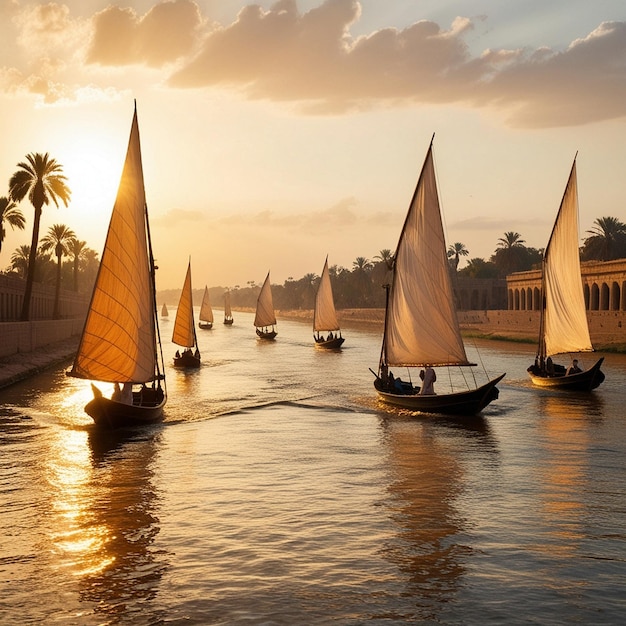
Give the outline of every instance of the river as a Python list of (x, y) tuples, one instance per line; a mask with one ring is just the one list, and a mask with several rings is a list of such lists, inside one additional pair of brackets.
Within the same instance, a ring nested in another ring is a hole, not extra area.
[[(166, 371), (169, 398), (163, 423), (138, 432), (106, 436), (96, 431), (82, 407), (91, 396), (88, 382), (68, 378), (60, 367), (0, 391), (0, 624), (154, 625), (159, 624), (529, 624), (621, 624), (626, 614), (626, 477), (626, 356), (605, 354), (606, 382), (591, 395), (561, 394), (531, 387), (525, 370), (535, 356), (533, 345), (482, 341), (468, 345), (468, 356), (483, 361), (491, 376), (506, 372), (499, 398), (478, 417), (467, 421), (419, 416), (379, 405), (372, 384), (380, 350), (379, 332), (348, 329), (342, 352), (315, 350), (309, 323), (279, 320), (276, 342), (257, 341), (250, 313), (236, 313), (233, 327), (221, 325), (218, 311), (214, 330), (198, 331), (203, 364), (197, 372)], [(177, 348), (170, 344), (172, 318), (161, 323), (168, 363)]]

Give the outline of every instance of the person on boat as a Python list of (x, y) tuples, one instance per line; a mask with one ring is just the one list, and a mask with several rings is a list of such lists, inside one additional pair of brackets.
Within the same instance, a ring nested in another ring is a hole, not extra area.
[(181, 355), (180, 356), (180, 352), (178, 349), (175, 354), (175, 358), (179, 359)]
[(423, 384), (420, 390), (420, 395), (435, 395), (434, 386), (435, 381), (436, 383), (436, 374), (434, 370), (430, 365), (426, 365), (424, 372)]
[(329, 341), (333, 339), (334, 337), (332, 332), (333, 331), (329, 332), (328, 338), (327, 340)]
[(553, 362), (550, 356), (546, 360), (546, 371), (548, 376), (550, 377), (555, 375), (555, 371)]
[(124, 404), (131, 405), (133, 404), (132, 387), (132, 383), (126, 381), (123, 385), (120, 398), (120, 402)]
[(114, 382), (114, 388), (113, 392), (111, 396), (111, 400), (118, 402), (120, 402), (121, 398), (121, 394), (122, 392), (118, 382)]
[(578, 361), (577, 359), (573, 359), (572, 364), (567, 370), (566, 372), (566, 376), (569, 375), (580, 373), (582, 372), (581, 368), (578, 365)]

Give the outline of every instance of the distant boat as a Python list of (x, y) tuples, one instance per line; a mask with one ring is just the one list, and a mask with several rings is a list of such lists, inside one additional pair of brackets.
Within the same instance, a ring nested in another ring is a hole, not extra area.
[(199, 327), (202, 329), (212, 329), (214, 320), (213, 313), (210, 302), (208, 287), (206, 285), (201, 305), (199, 317)]
[(115, 391), (111, 399), (104, 397), (101, 391), (92, 383), (94, 398), (85, 406), (85, 410), (98, 426), (113, 428), (152, 423), (160, 420), (167, 397), (162, 353), (157, 318), (154, 259), (152, 254), (148, 215), (145, 194), (137, 113), (135, 105), (128, 147), (120, 183), (112, 212), (100, 265), (79, 346), (72, 368), (67, 374), (78, 378), (115, 383)]
[[(339, 349), (344, 342), (336, 314), (328, 266), (328, 258), (326, 258), (318, 289), (316, 295), (313, 326), (315, 345), (317, 347), (329, 349)], [(327, 338), (320, 334), (320, 333), (328, 332)]]
[(270, 274), (269, 271), (258, 296), (254, 325), (256, 328), (256, 333), (259, 338), (268, 340), (272, 340), (276, 337), (277, 333), (275, 329), (276, 321), (273, 303), (270, 280)]
[(551, 357), (558, 354), (588, 352), (593, 351), (587, 320), (579, 259), (578, 202), (576, 163), (575, 158), (548, 244), (545, 250), (542, 263), (542, 302), (539, 343), (535, 363), (527, 369), (534, 385), (560, 390), (587, 391), (596, 389), (606, 377), (600, 368), (603, 361), (601, 357), (589, 370), (573, 372), (561, 365), (554, 364)]
[(231, 309), (230, 296), (230, 291), (226, 290), (224, 294), (224, 325), (232, 325), (234, 322)]
[(184, 348), (183, 352), (177, 351), (174, 360), (174, 365), (178, 367), (192, 368), (196, 368), (200, 367), (200, 353), (198, 348), (193, 313), (193, 306), (191, 280), (191, 268), (189, 262), (185, 280), (182, 290), (176, 314), (172, 338), (172, 342)]
[(166, 303), (164, 303), (161, 310), (161, 316), (165, 318), (169, 316), (169, 315)]
[[(374, 383), (380, 399), (389, 404), (425, 413), (464, 415), (476, 414), (498, 397), (497, 383), (504, 378), (503, 374), (479, 387), (470, 388), (466, 383), (463, 390), (435, 394), (433, 383), (436, 378), (434, 367), (475, 365), (467, 360), (454, 304), (435, 174), (431, 142), (401, 233), (394, 257), (391, 285), (386, 286), (387, 293), (384, 332), (379, 369)], [(390, 367), (422, 367), (422, 387), (393, 377)]]

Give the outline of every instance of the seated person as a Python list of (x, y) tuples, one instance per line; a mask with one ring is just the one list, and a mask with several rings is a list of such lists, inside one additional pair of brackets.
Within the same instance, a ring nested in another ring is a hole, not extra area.
[(578, 361), (577, 359), (573, 359), (572, 364), (567, 370), (566, 372), (566, 376), (578, 373), (581, 373), (582, 371), (578, 365)]

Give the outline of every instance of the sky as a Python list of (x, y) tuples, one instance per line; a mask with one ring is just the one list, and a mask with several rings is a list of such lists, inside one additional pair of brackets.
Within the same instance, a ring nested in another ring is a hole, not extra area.
[[(471, 257), (490, 258), (504, 232), (517, 231), (529, 247), (545, 247), (576, 153), (579, 190), (581, 238), (599, 217), (612, 216), (626, 222), (626, 3), (622, 0), (285, 0), (252, 3), (236, 0), (180, 0), (166, 1), (71, 0), (55, 2), (0, 1), (0, 195), (8, 195), (8, 180), (28, 153), (46, 152), (60, 163), (72, 193), (70, 206), (44, 206), (40, 236), (53, 224), (64, 223), (100, 255), (124, 160), (136, 99), (141, 138), (146, 191), (159, 289), (180, 288), (190, 258), (194, 288), (261, 284), (269, 270), (274, 285), (322, 271), (324, 261), (350, 269), (358, 256), (372, 260), (384, 249), (394, 249), (432, 136), (447, 243), (463, 242)], [(30, 243), (33, 209), (25, 200), (26, 231), (8, 231), (0, 256), (0, 268), (6, 268), (15, 247)]]

